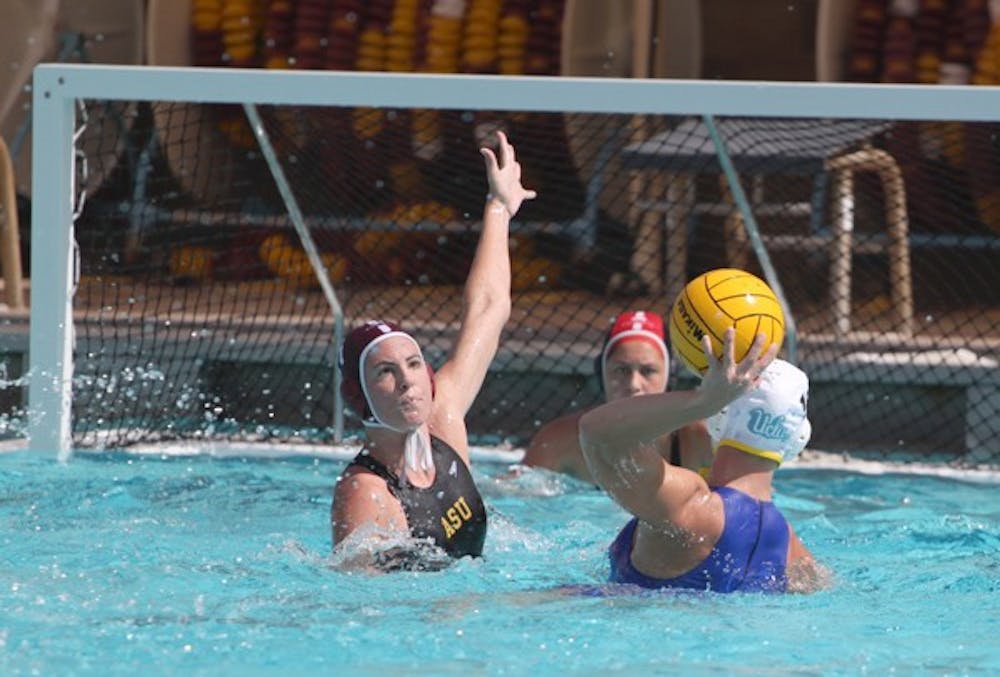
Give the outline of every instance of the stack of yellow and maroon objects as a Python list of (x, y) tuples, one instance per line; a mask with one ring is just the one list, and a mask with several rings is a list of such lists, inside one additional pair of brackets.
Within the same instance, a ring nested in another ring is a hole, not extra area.
[[(556, 75), (559, 71), (561, 29), (564, 0), (191, 0), (192, 60), (195, 65), (345, 71)], [(287, 111), (280, 109), (266, 111), (275, 145), (302, 154), (320, 137), (344, 152), (323, 154), (314, 170), (326, 177), (332, 202), (356, 205), (357, 195), (343, 201), (336, 194), (339, 189), (385, 179), (391, 200), (371, 203), (372, 218), (393, 220), (401, 229), (392, 231), (376, 230), (347, 237), (334, 248), (346, 255), (323, 253), (334, 281), (342, 281), (351, 269), (364, 277), (364, 268), (378, 268), (384, 280), (425, 279), (428, 257), (412, 255), (427, 248), (435, 249), (433, 236), (406, 227), (421, 222), (447, 222), (460, 218), (459, 209), (427, 198), (425, 168), (446, 159), (447, 139), (478, 126), (480, 115), (470, 123), (433, 109), (392, 112), (374, 108)], [(263, 237), (256, 254), (270, 273), (299, 287), (313, 285), (308, 262), (295, 240), (279, 232)], [(521, 238), (522, 259), (515, 276), (515, 288), (529, 289), (559, 277), (559, 266), (535, 252), (529, 238)], [(214, 123), (230, 144), (243, 149), (255, 143), (248, 125), (237, 107), (218, 108)], [(172, 266), (193, 280), (213, 276), (211, 258), (183, 252)], [(345, 163), (345, 158), (354, 157), (361, 145), (375, 141), (382, 150), (362, 163)], [(527, 124), (524, 114), (507, 116), (509, 125)]]
[(191, 11), (192, 41), (192, 65), (214, 66), (227, 65), (242, 67), (259, 67), (258, 41), (264, 17), (263, 0), (192, 0)]
[(191, 35), (192, 65), (201, 66), (215, 66), (220, 64), (224, 51), (222, 39), (222, 10), (223, 0), (192, 0), (191, 12)]
[(290, 62), (296, 69), (311, 70), (319, 70), (325, 67), (326, 56), (324, 46), (326, 42), (329, 29), (330, 10), (329, 3), (324, 0), (296, 0), (293, 26), (294, 32)]
[(531, 28), (526, 47), (526, 56), (525, 73), (531, 75), (557, 75), (560, 70), (560, 63), (562, 28), (562, 21), (564, 6), (564, 0), (539, 0), (529, 14)]
[(426, 27), (422, 40), (418, 42), (420, 71), (439, 73), (459, 73), (465, 0), (433, 0), (424, 23)]
[(891, 0), (883, 47), (883, 61), (881, 78), (884, 83), (915, 83), (917, 79), (916, 65), (917, 43), (913, 25), (917, 10), (917, 4), (906, 0)]
[(357, 50), (363, 4), (362, 0), (333, 0), (329, 21), (329, 30), (326, 47), (325, 58), (325, 67), (329, 70), (340, 70), (344, 71), (353, 69)]
[(886, 0), (858, 0), (853, 25), (851, 54), (848, 65), (848, 78), (853, 81), (864, 82), (876, 82), (880, 76), (883, 38), (885, 30), (887, 11)]
[(515, 75), (525, 73), (527, 58), (527, 45), (530, 32), (528, 20), (529, 9), (527, 2), (506, 2), (499, 23), (499, 31), (497, 51), (499, 62), (499, 73), (507, 75)]
[(461, 49), (460, 67), (465, 73), (496, 73), (498, 63), (498, 25), (503, 3), (502, 0), (470, 0), (465, 20)]
[(281, 69), (289, 67), (294, 42), (295, 32), (294, 26), (295, 10), (294, 0), (270, 0), (266, 11), (263, 30), (264, 67), (271, 69)]
[(944, 0), (935, 0), (922, 3), (921, 10), (914, 19), (913, 29), (916, 37), (916, 80), (923, 84), (936, 84), (939, 80), (944, 49), (947, 37), (947, 27), (948, 3)]
[(416, 52), (422, 20), (420, 0), (396, 0), (392, 10), (386, 38), (385, 63), (386, 70), (392, 72), (413, 72), (416, 68)]
[(224, 60), (228, 61), (229, 65), (241, 67), (255, 67), (260, 65), (259, 59), (258, 42), (264, 18), (264, 9), (262, 0), (222, 0), (222, 39), (225, 50)]

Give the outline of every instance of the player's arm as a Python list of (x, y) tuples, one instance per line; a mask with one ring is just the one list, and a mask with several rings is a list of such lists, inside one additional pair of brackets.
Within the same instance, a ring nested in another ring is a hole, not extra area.
[(580, 422), (580, 442), (586, 462), (595, 482), (604, 489), (623, 507), (634, 515), (651, 522), (673, 521), (695, 492), (707, 490), (705, 482), (696, 473), (670, 465), (657, 447), (655, 438), (712, 413), (712, 403), (697, 391), (674, 391), (660, 394), (638, 396), (608, 403), (583, 416)]
[(704, 336), (703, 347), (709, 366), (699, 389), (639, 396), (606, 403), (585, 414), (580, 420), (580, 442), (586, 461), (595, 481), (621, 505), (635, 515), (650, 522), (679, 521), (692, 499), (707, 492), (707, 483), (696, 473), (672, 466), (664, 460), (655, 445), (656, 438), (714, 414), (753, 386), (776, 353), (776, 345), (763, 352), (766, 337), (759, 335), (745, 358), (737, 364), (734, 359), (734, 333), (732, 329), (726, 331), (721, 360), (714, 357), (710, 339)]
[(508, 243), (510, 219), (516, 214), (524, 200), (535, 198), (536, 192), (525, 189), (520, 183), (521, 171), (512, 146), (502, 132), (498, 132), (498, 155), (488, 148), (482, 148), (490, 192), (484, 209), (482, 230), (466, 282), (463, 295), (463, 311), (458, 338), (446, 363), (437, 374), (438, 395), (435, 400), (436, 405), (445, 408), (444, 416), (463, 418), (478, 394), (490, 364), (497, 350), (501, 331), (509, 316), (511, 307), (510, 290), (511, 281)]
[(370, 473), (347, 471), (338, 481), (334, 491), (334, 498), (331, 510), (331, 523), (333, 543), (338, 544), (359, 528), (368, 527), (373, 535), (380, 534), (408, 534), (408, 526), (406, 517), (398, 500), (389, 493), (384, 480)]

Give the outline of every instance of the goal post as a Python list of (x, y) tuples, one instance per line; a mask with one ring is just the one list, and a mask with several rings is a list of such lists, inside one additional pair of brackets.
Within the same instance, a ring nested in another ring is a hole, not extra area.
[(35, 71), (33, 96), (32, 123), (36, 132), (32, 148), (33, 158), (32, 184), (40, 190), (32, 204), (31, 269), (34, 273), (32, 277), (29, 350), (29, 395), (28, 432), (31, 449), (56, 455), (64, 460), (70, 453), (71, 437), (70, 428), (73, 331), (72, 309), (75, 259), (73, 240), (74, 201), (76, 197), (74, 163), (75, 143), (76, 97), (62, 95), (61, 89), (66, 77), (49, 71), (47, 66), (38, 66)]
[[(247, 412), (252, 435), (275, 441), (299, 439), (314, 425), (324, 443), (339, 435), (341, 407), (334, 405), (333, 354), (340, 326), (376, 315), (405, 322), (412, 316), (432, 364), (442, 360), (457, 322), (452, 308), (482, 204), (482, 170), (459, 153), (497, 125), (519, 130), (512, 139), (543, 198), (512, 225), (515, 311), (469, 425), (473, 435), (521, 443), (546, 419), (598, 400), (589, 365), (611, 316), (628, 307), (667, 311), (681, 283), (710, 267), (750, 267), (784, 293), (790, 331), (787, 355), (804, 365), (829, 405), (827, 442), (888, 449), (920, 441), (928, 411), (945, 417), (948, 434), (929, 440), (949, 458), (997, 463), (997, 301), (983, 277), (998, 241), (988, 190), (978, 185), (972, 155), (996, 172), (997, 150), (983, 130), (1000, 121), (1000, 89), (994, 87), (685, 81), (110, 66), (45, 64), (35, 68), (28, 436), (32, 449), (66, 458), (75, 446), (119, 446), (145, 440), (236, 436)], [(138, 117), (127, 145), (134, 158), (92, 195), (83, 195), (79, 173), (103, 154), (90, 149), (80, 126), (104, 124), (108, 109)], [(884, 407), (906, 410), (895, 429), (851, 438), (845, 418), (887, 415)], [(123, 264), (136, 223), (159, 238), (137, 263)], [(225, 110), (210, 132), (226, 146), (221, 153), (198, 135), (209, 114)], [(122, 226), (95, 245), (90, 229)], [(271, 168), (244, 183), (244, 164)], [(926, 207), (940, 190), (947, 217)], [(953, 399), (935, 405), (936, 388), (949, 388)], [(643, 184), (643, 195), (629, 192), (631, 177)], [(80, 223), (86, 222), (88, 243), (80, 243)], [(401, 169), (385, 158), (414, 161)], [(677, 387), (691, 380), (675, 369)]]

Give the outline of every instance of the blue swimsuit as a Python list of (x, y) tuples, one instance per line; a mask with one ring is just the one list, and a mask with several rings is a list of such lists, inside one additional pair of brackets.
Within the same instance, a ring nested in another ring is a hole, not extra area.
[(638, 518), (634, 518), (626, 524), (610, 547), (611, 582), (637, 585), (648, 588), (687, 588), (720, 592), (762, 592), (777, 593), (785, 591), (787, 582), (785, 569), (790, 536), (788, 523), (772, 502), (758, 500), (740, 491), (725, 486), (711, 489), (723, 498), (725, 520), (723, 533), (705, 560), (682, 575), (666, 579), (650, 577), (638, 571), (631, 562), (631, 555)]

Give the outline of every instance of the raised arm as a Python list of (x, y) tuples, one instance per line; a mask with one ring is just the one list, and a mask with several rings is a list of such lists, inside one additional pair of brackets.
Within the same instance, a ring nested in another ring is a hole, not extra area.
[(464, 417), (479, 391), (491, 362), (497, 350), (501, 331), (509, 316), (511, 307), (510, 288), (511, 281), (508, 245), (509, 223), (525, 199), (534, 199), (536, 193), (521, 186), (521, 169), (512, 146), (502, 132), (497, 132), (499, 157), (490, 148), (480, 148), (485, 160), (489, 191), (484, 209), (482, 230), (466, 282), (463, 297), (463, 312), (459, 334), (448, 361), (438, 372), (436, 406), (445, 410), (445, 415)]
[(635, 515), (650, 522), (678, 522), (680, 515), (693, 497), (708, 490), (706, 483), (697, 473), (669, 465), (656, 450), (654, 440), (687, 424), (713, 415), (754, 385), (777, 351), (776, 345), (764, 352), (765, 336), (759, 335), (745, 358), (737, 364), (734, 359), (734, 331), (726, 331), (722, 360), (714, 358), (710, 339), (706, 336), (702, 343), (710, 367), (697, 390), (667, 392), (616, 400), (598, 407), (584, 415), (580, 422), (580, 441), (584, 455), (595, 481), (621, 505)]

